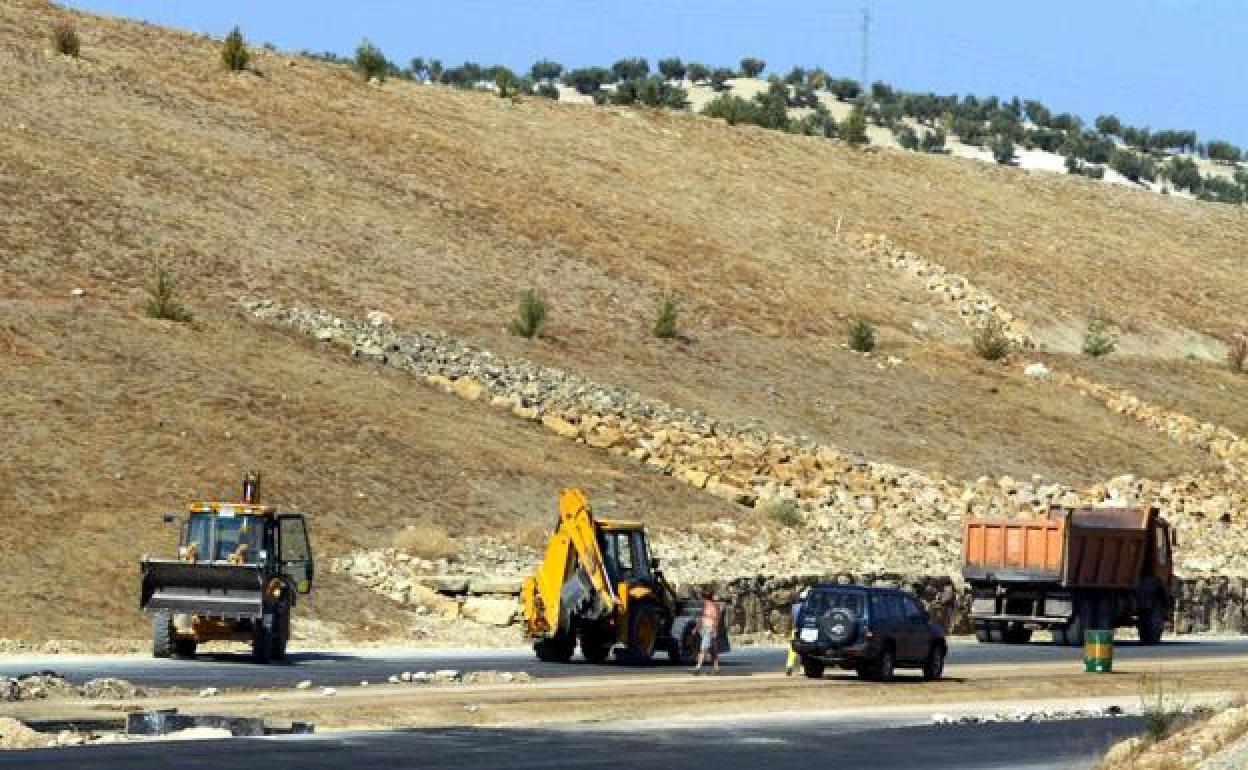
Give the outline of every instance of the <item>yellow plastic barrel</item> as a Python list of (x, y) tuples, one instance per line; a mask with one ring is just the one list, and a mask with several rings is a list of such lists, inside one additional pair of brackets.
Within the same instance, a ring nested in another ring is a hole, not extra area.
[(1112, 671), (1113, 657), (1113, 630), (1089, 630), (1084, 633), (1085, 647), (1085, 671), (1091, 673), (1108, 673)]

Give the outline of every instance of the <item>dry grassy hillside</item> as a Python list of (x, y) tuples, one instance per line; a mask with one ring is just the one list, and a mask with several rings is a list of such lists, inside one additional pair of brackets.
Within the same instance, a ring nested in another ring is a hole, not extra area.
[[(0, 5), (0, 446), (0, 513), (35, 515), (38, 525), (14, 534), (20, 554), (3, 565), (1, 634), (36, 633), (16, 625), (47, 583), (71, 565), (121, 590), (130, 577), (115, 562), (163, 541), (150, 516), (196, 488), (228, 489), (242, 464), (262, 464), (274, 495), (318, 513), (327, 550), (374, 543), (406, 520), (426, 517), (482, 529), (545, 513), (557, 485), (576, 480), (676, 520), (708, 503), (694, 493), (451, 402), (412, 383), (357, 368), (236, 320), (230, 307), (244, 293), (358, 314), (380, 307), (406, 323), (446, 330), (474, 343), (572, 369), (689, 407), (818, 439), (879, 458), (962, 477), (1007, 473), (1080, 483), (1128, 471), (1159, 478), (1202, 466), (1203, 458), (1086, 402), (969, 355), (962, 327), (921, 288), (832, 237), (839, 221), (844, 232), (877, 232), (968, 275), (1060, 342), (1095, 309), (1171, 358), (1178, 338), (1208, 350), (1239, 322), (1248, 278), (1241, 248), (1248, 226), (1240, 211), (948, 158), (853, 150), (834, 142), (742, 129), (684, 114), (511, 101), (407, 83), (371, 87), (344, 68), (256, 51), (256, 74), (222, 72), (215, 42), (200, 36), (65, 11), (35, 0)], [(1155, 377), (1148, 357), (1085, 366), (1131, 381), (1147, 378), (1199, 417), (1233, 414), (1217, 384), (1243, 388), (1208, 364), (1189, 364)], [(179, 272), (198, 322), (173, 328), (138, 316), (142, 287), (157, 262)], [(505, 332), (520, 292), (532, 285), (545, 291), (554, 309), (549, 338), (528, 344)], [(843, 350), (845, 321), (865, 316), (881, 328), (881, 355), (903, 361), (890, 367)], [(682, 297), (687, 340), (663, 344), (647, 335), (660, 296), (669, 290)], [(52, 54), (47, 31), (70, 17), (84, 39), (80, 61)], [(129, 606), (85, 587), (69, 589), (77, 612)], [(73, 286), (87, 289), (86, 301), (68, 301)], [(109, 620), (112, 629), (129, 628), (129, 614)]]

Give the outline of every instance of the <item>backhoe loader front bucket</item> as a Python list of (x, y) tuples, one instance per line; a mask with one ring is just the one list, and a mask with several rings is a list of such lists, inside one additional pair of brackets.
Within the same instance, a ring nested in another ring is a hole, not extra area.
[(211, 617), (235, 619), (258, 618), (263, 615), (264, 576), (260, 565), (239, 565), (220, 562), (204, 562), (200, 563), (166, 560), (144, 560), (141, 565), (142, 578), (140, 608), (146, 610), (167, 610), (173, 613), (185, 613)]

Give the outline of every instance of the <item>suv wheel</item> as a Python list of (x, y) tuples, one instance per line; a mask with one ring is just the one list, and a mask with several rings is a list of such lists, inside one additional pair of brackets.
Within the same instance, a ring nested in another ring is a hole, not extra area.
[(923, 678), (930, 681), (940, 679), (943, 674), (945, 655), (945, 650), (942, 644), (933, 644), (926, 659), (923, 669)]
[(811, 658), (803, 658), (802, 663), (803, 671), (806, 677), (814, 679), (819, 679), (823, 677), (825, 670), (825, 664), (821, 661)]
[(885, 647), (876, 660), (864, 664), (858, 669), (858, 673), (861, 678), (883, 682), (890, 681), (893, 677), (895, 662), (894, 652), (891, 647)]

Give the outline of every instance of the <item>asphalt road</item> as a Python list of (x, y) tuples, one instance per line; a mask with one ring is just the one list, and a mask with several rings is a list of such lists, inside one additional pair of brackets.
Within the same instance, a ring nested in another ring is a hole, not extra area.
[[(78, 683), (97, 677), (120, 677), (145, 686), (245, 688), (287, 687), (308, 679), (319, 685), (348, 685), (366, 681), (376, 684), (404, 671), (432, 671), (442, 669), (524, 671), (539, 677), (627, 674), (686, 675), (684, 669), (659, 662), (643, 669), (610, 664), (595, 665), (576, 659), (570, 665), (539, 663), (529, 650), (412, 651), (350, 654), (340, 653), (297, 653), (284, 663), (256, 665), (244, 654), (201, 655), (197, 660), (159, 660), (137, 656), (46, 656), (35, 658), (0, 658), (0, 676), (14, 676), (40, 671), (54, 671)], [(953, 641), (948, 664), (1010, 664), (1069, 660), (1073, 665), (1082, 659), (1082, 650), (1037, 643), (1028, 645), (984, 645), (973, 642)], [(1153, 660), (1160, 662), (1198, 657), (1248, 658), (1248, 638), (1231, 639), (1178, 639), (1151, 648), (1124, 641), (1115, 646), (1115, 658), (1126, 661)], [(785, 651), (780, 647), (740, 648), (724, 657), (723, 675), (745, 675), (783, 669)]]
[(542, 770), (578, 768), (635, 768), (684, 770), (708, 767), (725, 770), (767, 767), (821, 770), (1073, 770), (1087, 767), (1114, 742), (1142, 730), (1142, 719), (1121, 718), (1050, 722), (976, 725), (891, 725), (876, 721), (811, 721), (788, 725), (735, 723), (689, 728), (649, 730), (571, 729), (491, 729), (469, 728), (326, 734), (320, 736), (123, 745), (0, 754), (0, 767), (141, 770), (176, 767), (182, 770), (236, 770), (241, 767), (263, 767), (269, 770), (339, 770), (343, 768), (428, 768)]

